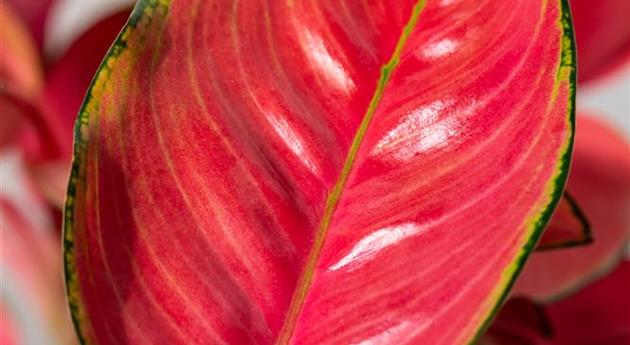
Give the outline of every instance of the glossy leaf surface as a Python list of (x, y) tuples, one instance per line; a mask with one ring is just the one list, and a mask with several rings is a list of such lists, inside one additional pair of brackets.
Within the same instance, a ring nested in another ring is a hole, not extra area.
[(567, 189), (580, 205), (591, 223), (593, 234), (593, 242), (590, 246), (579, 247), (534, 254), (530, 258), (514, 289), (515, 295), (526, 295), (539, 300), (547, 300), (561, 297), (580, 288), (589, 282), (604, 274), (616, 264), (623, 252), (630, 235), (630, 218), (627, 213), (630, 208), (630, 147), (625, 139), (608, 126), (584, 114), (579, 114), (578, 121), (573, 163)]
[(77, 143), (65, 219), (66, 270), (71, 307), (82, 341), (91, 344), (348, 344), (463, 343), (473, 338), (487, 321), (538, 238), (562, 192), (571, 148), (574, 62), (568, 10), (558, 1), (480, 2), (476, 0), (373, 3), (266, 2), (256, 1), (227, 3), (177, 0), (141, 2), (95, 79), (77, 125)]
[(565, 192), (556, 209), (549, 223), (536, 247), (536, 251), (542, 251), (588, 245), (593, 242), (590, 226), (585, 216), (573, 198), (569, 194)]

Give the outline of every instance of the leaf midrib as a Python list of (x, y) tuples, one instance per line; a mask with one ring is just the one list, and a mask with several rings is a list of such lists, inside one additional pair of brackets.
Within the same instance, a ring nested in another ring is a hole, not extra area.
[(314, 272), (335, 210), (347, 181), (358, 151), (386, 87), (393, 73), (400, 61), (400, 56), (406, 42), (416, 24), (427, 0), (418, 0), (414, 6), (409, 19), (403, 29), (393, 52), (388, 62), (381, 67), (381, 74), (375, 90), (367, 109), (354, 138), (338, 179), (327, 199), (323, 215), (317, 230), (302, 273), (299, 280), (281, 330), (275, 345), (288, 345), (292, 337), (293, 332), (313, 279)]

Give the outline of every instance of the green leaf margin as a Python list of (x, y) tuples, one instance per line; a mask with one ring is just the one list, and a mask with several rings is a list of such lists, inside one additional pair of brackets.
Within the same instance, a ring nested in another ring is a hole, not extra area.
[[(86, 158), (88, 139), (88, 133), (83, 131), (89, 124), (90, 113), (87, 108), (93, 97), (92, 92), (97, 81), (104, 77), (103, 83), (108, 79), (111, 68), (109, 62), (119, 57), (123, 52), (129, 48), (127, 44), (128, 36), (143, 20), (152, 21), (156, 10), (171, 0), (138, 0), (128, 20), (108, 51), (96, 72), (88, 88), (77, 117), (74, 128), (74, 142), (72, 163), (63, 214), (62, 235), (64, 279), (68, 306), (78, 340), (81, 345), (89, 344), (84, 333), (81, 315), (84, 313), (79, 294), (79, 283), (76, 271), (74, 249), (74, 209), (77, 192), (77, 182), (85, 182), (85, 174), (83, 166)], [(169, 8), (165, 7), (165, 12)]]
[(570, 136), (567, 148), (561, 155), (559, 162), (560, 173), (553, 182), (554, 188), (551, 200), (543, 210), (532, 235), (522, 248), (520, 255), (514, 262), (515, 269), (503, 291), (491, 311), (473, 337), (466, 343), (471, 344), (478, 343), (487, 330), (505, 302), (529, 256), (534, 251), (539, 240), (563, 194), (569, 172), (573, 150), (575, 134), (575, 116), (577, 77), (577, 55), (574, 30), (569, 0), (560, 0), (560, 26), (563, 32), (560, 61), (557, 71), (556, 82), (561, 82), (561, 72), (563, 68), (569, 68), (568, 80), (570, 89), (567, 115), (570, 126)]
[[(136, 28), (142, 18), (152, 20), (152, 14), (163, 2), (171, 0), (140, 0), (136, 5), (128, 21), (114, 42), (97, 71), (90, 85), (78, 115), (74, 130), (74, 152), (63, 217), (63, 250), (64, 272), (67, 298), (72, 319), (80, 344), (87, 345), (86, 337), (83, 331), (81, 315), (83, 312), (79, 294), (79, 284), (75, 265), (73, 232), (74, 206), (77, 190), (77, 182), (85, 180), (82, 168), (87, 150), (87, 133), (83, 133), (82, 129), (89, 124), (89, 113), (86, 106), (92, 100), (92, 90), (96, 80), (108, 74), (110, 70), (108, 63), (112, 58), (117, 58), (124, 50), (128, 49), (126, 35)], [(474, 336), (468, 343), (477, 343), (491, 323), (505, 301), (528, 256), (534, 249), (543, 231), (550, 219), (563, 193), (568, 174), (572, 154), (575, 131), (576, 55), (574, 33), (568, 0), (561, 0), (561, 24), (563, 33), (561, 59), (558, 72), (563, 68), (570, 68), (569, 81), (570, 86), (568, 115), (570, 126), (570, 136), (567, 148), (562, 154), (560, 160), (560, 173), (553, 182), (554, 188), (551, 200), (544, 208), (531, 236), (522, 249), (520, 255), (515, 261), (516, 269), (512, 274), (490, 313), (484, 320)]]
[(574, 239), (543, 246), (539, 245), (536, 247), (535, 252), (544, 252), (552, 250), (564, 249), (590, 245), (593, 243), (594, 239), (590, 223), (585, 215), (573, 197), (566, 191), (565, 191), (563, 196), (567, 201), (574, 217), (575, 217), (582, 226), (580, 230), (582, 238), (578, 239)]

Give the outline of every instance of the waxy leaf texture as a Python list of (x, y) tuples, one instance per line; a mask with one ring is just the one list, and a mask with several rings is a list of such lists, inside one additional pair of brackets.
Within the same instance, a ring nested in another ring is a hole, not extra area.
[(141, 1), (95, 77), (76, 125), (75, 157), (65, 212), (65, 260), (69, 301), (81, 341), (87, 344), (447, 344), (471, 342), (488, 323), (547, 222), (563, 191), (572, 147), (575, 58), (568, 4), (558, 1), (525, 1), (431, 0), (415, 2), (223, 1)]

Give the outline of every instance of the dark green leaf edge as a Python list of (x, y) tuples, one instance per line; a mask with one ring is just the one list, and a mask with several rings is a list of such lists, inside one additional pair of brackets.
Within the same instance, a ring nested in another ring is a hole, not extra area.
[(97, 80), (102, 77), (108, 78), (111, 68), (107, 63), (118, 57), (128, 48), (127, 41), (127, 34), (132, 32), (137, 26), (142, 18), (151, 23), (156, 9), (160, 6), (160, 0), (139, 0), (135, 6), (128, 20), (108, 51), (96, 72), (89, 86), (79, 111), (74, 127), (74, 136), (73, 157), (63, 214), (62, 235), (62, 250), (65, 288), (67, 301), (71, 317), (79, 343), (83, 345), (89, 345), (84, 332), (81, 316), (83, 309), (79, 295), (78, 279), (74, 259), (74, 239), (73, 225), (75, 217), (74, 210), (77, 192), (77, 183), (86, 179), (82, 167), (85, 163), (85, 156), (87, 152), (88, 138), (88, 133), (83, 133), (82, 129), (89, 124), (90, 116), (87, 106), (91, 100), (93, 88)]
[(528, 257), (534, 250), (542, 234), (563, 194), (569, 171), (573, 150), (575, 134), (575, 101), (577, 82), (577, 56), (575, 38), (569, 0), (559, 0), (561, 8), (560, 21), (563, 32), (560, 62), (557, 71), (557, 80), (561, 79), (561, 72), (564, 67), (570, 70), (568, 79), (570, 89), (567, 116), (571, 126), (569, 142), (566, 150), (562, 153), (559, 163), (560, 173), (554, 182), (554, 189), (551, 200), (544, 209), (532, 235), (523, 247), (519, 257), (514, 262), (516, 269), (502, 293), (496, 302), (491, 312), (485, 319), (475, 335), (469, 340), (467, 344), (475, 344), (479, 342), (505, 302), (509, 294), (525, 264)]
[(594, 241), (592, 230), (590, 223), (581, 209), (573, 197), (566, 191), (565, 191), (563, 196), (568, 203), (574, 216), (579, 222), (581, 225), (580, 234), (581, 232), (581, 238), (548, 244), (549, 245), (539, 245), (536, 247), (535, 252), (544, 252), (552, 250), (563, 249), (585, 246), (592, 244)]
[[(74, 218), (74, 202), (77, 190), (76, 183), (85, 179), (80, 172), (87, 149), (87, 139), (81, 131), (82, 127), (89, 123), (89, 114), (86, 110), (86, 106), (91, 99), (91, 92), (97, 78), (103, 73), (109, 73), (108, 61), (119, 56), (127, 47), (125, 33), (135, 29), (141, 18), (153, 19), (147, 13), (159, 6), (158, 0), (140, 0), (136, 5), (127, 23), (104, 58), (91, 83), (78, 115), (74, 130), (74, 153), (64, 210), (63, 225), (63, 253), (65, 282), (69, 308), (80, 345), (88, 345), (82, 330), (82, 321), (80, 316), (82, 307), (78, 298), (78, 279), (74, 261), (74, 246), (72, 225)], [(537, 223), (533, 234), (523, 248), (523, 253), (516, 261), (517, 268), (491, 312), (470, 342), (475, 344), (485, 332), (500, 309), (523, 266), (528, 256), (532, 252), (561, 197), (568, 174), (573, 148), (573, 142), (575, 127), (576, 54), (575, 49), (574, 34), (568, 0), (561, 0), (563, 36), (568, 39), (563, 40), (561, 63), (558, 70), (566, 66), (571, 70), (569, 78), (570, 90), (570, 95), (568, 116), (571, 125), (569, 142), (566, 150), (560, 158), (560, 173), (554, 182), (554, 190), (551, 201), (543, 210), (541, 218)]]

